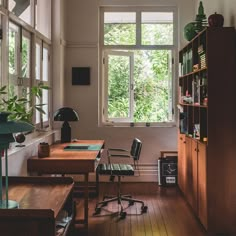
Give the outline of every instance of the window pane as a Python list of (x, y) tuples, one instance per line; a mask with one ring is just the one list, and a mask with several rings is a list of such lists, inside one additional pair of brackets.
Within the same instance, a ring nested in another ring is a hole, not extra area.
[(114, 55), (109, 55), (108, 66), (108, 118), (125, 118), (129, 117), (130, 105), (130, 70), (130, 64), (129, 57), (120, 56)]
[(47, 48), (43, 48), (43, 81), (48, 81), (48, 59), (49, 55), (48, 54), (48, 50)]
[[(35, 113), (36, 119), (36, 124), (39, 124), (40, 122), (40, 112), (36, 110), (36, 115)], [(37, 96), (36, 99), (36, 104), (40, 104), (40, 100)]]
[(135, 45), (136, 41), (136, 13), (132, 12), (107, 12), (105, 13), (104, 14), (104, 45)]
[(135, 102), (134, 110), (134, 122), (163, 122), (172, 121), (172, 79), (171, 54), (170, 50), (138, 50), (134, 52), (134, 104)]
[(41, 48), (39, 44), (37, 42), (36, 45), (36, 55), (35, 62), (36, 60), (35, 69), (36, 80), (40, 80), (41, 73), (40, 69), (41, 65)]
[(10, 11), (23, 20), (27, 23), (31, 25), (32, 24), (31, 17), (31, 11), (30, 0), (9, 0), (8, 3), (8, 7), (9, 11)]
[(36, 1), (36, 18), (35, 16), (36, 22), (36, 29), (41, 33), (50, 39), (51, 39), (51, 0), (40, 0)]
[(30, 43), (31, 45), (30, 39), (23, 36), (22, 39), (22, 77), (25, 78), (29, 78), (30, 76)]
[(142, 27), (141, 25), (142, 37), (142, 45), (173, 45), (173, 13), (171, 12), (142, 12), (141, 17), (142, 21), (141, 19)]
[(17, 47), (18, 43), (17, 40), (18, 28), (17, 26), (10, 23), (9, 26), (9, 73), (13, 75), (17, 75), (17, 58), (18, 54)]
[[(0, 81), (4, 82), (2, 80), (2, 63), (3, 65), (2, 60), (2, 39), (0, 39)], [(2, 30), (2, 16), (0, 13), (0, 26)]]
[(48, 90), (43, 90), (43, 92), (42, 103), (44, 104), (43, 107), (42, 107), (45, 113), (44, 115), (43, 113), (43, 122), (48, 121), (48, 114), (49, 116), (48, 111), (48, 105), (49, 95)]

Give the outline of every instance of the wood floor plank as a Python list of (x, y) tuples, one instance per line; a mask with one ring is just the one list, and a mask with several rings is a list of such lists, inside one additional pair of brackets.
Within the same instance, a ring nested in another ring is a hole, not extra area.
[[(137, 203), (128, 207), (128, 203), (124, 202), (125, 211), (128, 213), (125, 219), (120, 219), (119, 215), (113, 213), (118, 211), (118, 203), (114, 202), (110, 203), (102, 210), (100, 215), (96, 216), (93, 215), (95, 207), (97, 202), (102, 200), (105, 194), (116, 194), (117, 187), (115, 183), (100, 183), (100, 196), (97, 198), (90, 198), (89, 203), (89, 229), (86, 233), (81, 227), (76, 226), (72, 233), (68, 236), (96, 236), (100, 235), (105, 236), (192, 236), (206, 236), (207, 234), (194, 215), (179, 191), (177, 187), (161, 187), (156, 184), (158, 183), (122, 183), (122, 193), (129, 193), (135, 198), (143, 200), (148, 207), (147, 213), (141, 214), (141, 204)], [(79, 218), (84, 210), (82, 208), (81, 199), (76, 199), (76, 201), (80, 202), (77, 206), (77, 214)]]

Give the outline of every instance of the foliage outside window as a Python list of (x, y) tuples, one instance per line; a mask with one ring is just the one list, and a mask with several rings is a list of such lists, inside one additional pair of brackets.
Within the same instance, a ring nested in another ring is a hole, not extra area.
[(106, 122), (124, 122), (147, 123), (155, 123), (174, 122), (173, 105), (173, 61), (175, 45), (174, 44), (174, 11), (158, 12), (152, 12), (141, 10), (126, 12), (113, 12), (109, 10), (108, 13), (104, 8), (103, 17), (103, 42), (102, 47), (104, 59), (104, 83), (103, 120)]

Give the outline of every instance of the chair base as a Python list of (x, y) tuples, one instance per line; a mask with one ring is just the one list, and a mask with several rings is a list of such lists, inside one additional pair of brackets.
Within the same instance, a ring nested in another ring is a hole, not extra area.
[[(120, 177), (122, 176), (118, 176), (118, 191), (117, 196), (104, 196), (103, 201), (97, 203), (95, 209), (94, 215), (96, 215), (100, 214), (101, 210), (102, 207), (107, 206), (108, 203), (116, 201), (120, 207), (120, 211), (118, 211), (119, 214), (121, 219), (123, 219), (126, 217), (126, 213), (123, 206), (122, 201), (126, 201), (129, 202), (129, 206), (134, 205), (134, 203), (140, 203), (141, 205), (141, 214), (144, 213), (146, 213), (148, 208), (149, 207), (145, 206), (144, 202), (140, 200), (132, 198), (132, 196), (130, 195), (122, 195), (120, 191)], [(106, 199), (108, 200), (105, 200)]]

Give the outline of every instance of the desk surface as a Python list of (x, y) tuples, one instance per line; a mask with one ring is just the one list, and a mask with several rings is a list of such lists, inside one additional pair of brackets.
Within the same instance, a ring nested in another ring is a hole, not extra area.
[(19, 203), (19, 209), (10, 209), (0, 209), (0, 217), (5, 215), (6, 217), (7, 212), (21, 215), (22, 214), (24, 215), (26, 211), (18, 211), (20, 209), (27, 210), (27, 214), (33, 216), (39, 217), (39, 215), (45, 215), (55, 214), (51, 217), (57, 218), (56, 217), (62, 208), (68, 196), (71, 192), (73, 188), (73, 179), (69, 177), (9, 177), (9, 199), (16, 201)]
[(61, 214), (61, 209), (66, 210), (72, 219), (66, 226), (64, 229), (64, 236), (68, 234), (67, 233), (74, 221), (75, 213), (72, 199), (73, 179), (68, 177), (9, 177), (9, 199), (17, 201), (19, 204), (19, 209), (0, 209), (0, 235), (5, 236), (19, 236), (32, 235), (37, 236), (41, 235), (46, 236), (56, 236), (56, 221)]
[[(27, 164), (28, 171), (33, 172), (41, 173), (56, 174), (74, 174), (94, 172), (96, 168), (96, 160), (99, 156), (102, 149), (104, 145), (104, 140), (78, 140), (77, 142), (67, 143), (63, 143), (53, 144), (50, 148), (50, 156), (42, 158), (34, 157), (28, 159)], [(82, 150), (84, 149), (76, 150), (64, 150), (65, 147), (69, 145), (77, 145), (75, 144), (82, 145), (95, 145), (99, 146), (98, 150)]]

